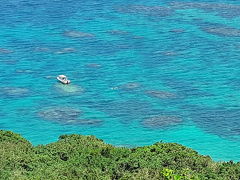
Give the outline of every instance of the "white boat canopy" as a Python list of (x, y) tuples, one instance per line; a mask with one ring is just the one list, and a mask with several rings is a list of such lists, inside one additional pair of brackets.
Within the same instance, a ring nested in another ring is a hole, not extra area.
[(64, 75), (60, 75), (57, 77), (62, 78), (68, 78)]

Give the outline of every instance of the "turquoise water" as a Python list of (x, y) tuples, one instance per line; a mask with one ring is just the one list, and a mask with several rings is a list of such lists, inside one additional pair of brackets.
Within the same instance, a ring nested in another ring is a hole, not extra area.
[[(45, 1), (38, 2), (31, 0), (2, 0), (0, 8), (0, 35), (1, 39), (0, 44), (0, 90), (0, 129), (11, 130), (21, 134), (35, 145), (40, 144), (45, 144), (56, 141), (59, 135), (75, 133), (87, 135), (95, 135), (106, 142), (119, 146), (126, 146), (130, 147), (148, 145), (159, 141), (180, 143), (192, 148), (205, 155), (210, 155), (215, 161), (229, 160), (240, 161), (240, 51), (240, 3), (233, 1), (220, 1), (216, 2), (204, 1), (198, 3), (187, 1), (112, 1), (101, 1), (91, 0), (87, 2), (74, 0), (60, 1)], [(60, 74), (66, 74), (72, 83), (68, 86), (57, 83), (56, 76)]]

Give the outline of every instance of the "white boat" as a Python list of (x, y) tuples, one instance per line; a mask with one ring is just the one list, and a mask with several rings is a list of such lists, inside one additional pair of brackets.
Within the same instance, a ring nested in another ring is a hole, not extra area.
[(57, 77), (57, 78), (61, 83), (66, 84), (70, 84), (70, 79), (69, 81), (65, 75), (60, 75), (58, 76)]

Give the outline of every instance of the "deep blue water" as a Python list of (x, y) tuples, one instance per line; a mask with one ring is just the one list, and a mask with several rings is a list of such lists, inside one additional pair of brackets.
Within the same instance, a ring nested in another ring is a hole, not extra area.
[[(59, 135), (74, 133), (87, 135), (92, 134), (114, 145), (131, 147), (136, 146), (148, 145), (158, 141), (171, 142), (177, 142), (192, 148), (205, 155), (209, 155), (216, 160), (229, 160), (240, 161), (240, 27), (240, 3), (236, 1), (172, 1), (168, 0), (162, 1), (115, 1), (95, 0), (83, 1), (77, 0), (55, 1), (13, 0), (2, 0), (0, 7), (0, 82), (0, 129), (11, 130), (21, 134), (34, 144), (45, 144), (56, 141)], [(69, 86), (60, 84), (55, 80), (58, 74), (66, 74), (72, 82)]]

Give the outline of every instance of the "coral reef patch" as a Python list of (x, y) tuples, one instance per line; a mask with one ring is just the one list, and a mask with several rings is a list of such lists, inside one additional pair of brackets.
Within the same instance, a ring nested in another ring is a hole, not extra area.
[(51, 107), (45, 108), (41, 110), (38, 112), (38, 116), (46, 120), (50, 120), (51, 121), (60, 123), (65, 124), (75, 124), (77, 120), (82, 113), (82, 111), (78, 109), (70, 107), (66, 107), (65, 106), (61, 107)]
[(145, 91), (145, 92), (148, 96), (157, 98), (162, 99), (167, 99), (176, 98), (176, 95), (172, 93), (164, 91), (152, 90), (147, 90), (149, 91)]
[(103, 121), (104, 120), (96, 119), (81, 119), (75, 122), (76, 123), (80, 125), (86, 125), (97, 126), (102, 125)]
[(220, 36), (233, 37), (240, 37), (240, 29), (235, 28), (226, 26), (226, 25), (217, 24), (213, 24), (207, 27), (202, 27), (201, 29), (206, 32), (212, 34)]
[(94, 34), (78, 31), (65, 31), (64, 33), (64, 37), (65, 36), (73, 38), (91, 38), (96, 36)]
[(0, 87), (1, 92), (0, 90), (0, 95), (6, 96), (9, 97), (23, 97), (29, 95), (30, 92), (29, 89), (21, 87), (2, 87), (1, 89)]
[(193, 121), (202, 128), (206, 131), (220, 136), (225, 137), (231, 138), (232, 136), (236, 136), (240, 135), (239, 126), (240, 128), (240, 120), (239, 122), (240, 110), (238, 109), (230, 109), (221, 107), (217, 108), (213, 108), (194, 106), (196, 107), (191, 107), (192, 110), (191, 115)]
[(0, 54), (8, 54), (14, 52), (10, 50), (9, 49), (1, 48), (0, 48)]
[(225, 18), (232, 18), (239, 17), (240, 15), (240, 5), (231, 4), (217, 3), (199, 2), (172, 2), (168, 4), (170, 5), (169, 6), (174, 9), (200, 9), (205, 11), (206, 12), (210, 12), (217, 13), (217, 15), (218, 15)]
[(141, 84), (136, 82), (130, 82), (125, 84), (123, 84), (112, 88), (110, 89), (114, 89), (117, 90), (115, 89), (124, 90), (133, 90), (137, 89), (141, 87)]
[(172, 15), (174, 11), (170, 8), (162, 6), (148, 6), (140, 5), (137, 5), (133, 6), (119, 7), (118, 6), (117, 11), (121, 13), (136, 14), (151, 16), (155, 16), (160, 17), (170, 16)]
[(70, 84), (67, 85), (59, 83), (55, 85), (55, 89), (61, 93), (65, 95), (73, 95), (80, 94), (84, 92), (84, 89), (76, 85)]
[(181, 123), (182, 121), (182, 119), (180, 117), (176, 116), (160, 115), (156, 115), (158, 116), (152, 116), (154, 117), (147, 118), (142, 121), (142, 125), (147, 128), (153, 129), (157, 129), (171, 126), (177, 125)]
[(77, 51), (75, 48), (69, 47), (67, 48), (63, 48), (55, 52), (55, 54), (62, 54), (73, 53)]

